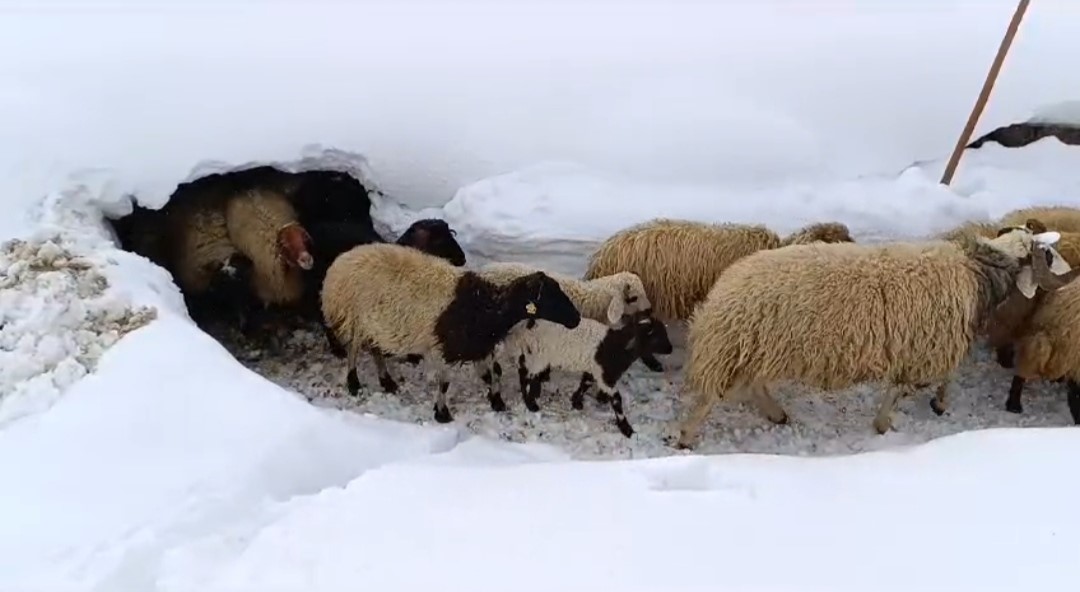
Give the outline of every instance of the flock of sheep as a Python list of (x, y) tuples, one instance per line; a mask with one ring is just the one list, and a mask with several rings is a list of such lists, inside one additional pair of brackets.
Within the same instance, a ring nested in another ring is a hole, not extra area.
[(945, 413), (950, 378), (979, 336), (985, 334), (1003, 366), (1015, 369), (1006, 409), (1021, 413), (1020, 395), (1026, 381), (1039, 378), (1066, 382), (1073, 422), (1080, 423), (1080, 339), (1080, 289), (1070, 283), (1080, 266), (1080, 209), (1056, 206), (1015, 211), (996, 223), (968, 223), (928, 241), (857, 245), (843, 223), (816, 223), (784, 238), (762, 226), (657, 219), (616, 232), (591, 256), (585, 276), (577, 278), (518, 263), (492, 263), (477, 269), (466, 269), (464, 253), (445, 221), (418, 220), (393, 244), (374, 232), (366, 190), (348, 174), (322, 171), (290, 174), (263, 166), (184, 184), (161, 211), (142, 209), (114, 223), (122, 245), (171, 271), (196, 318), (207, 311), (233, 319), (246, 335), (257, 334), (269, 311), (321, 322), (331, 351), (345, 362), (345, 387), (358, 397), (362, 381), (356, 370), (361, 354), (373, 357), (379, 388), (390, 394), (398, 390), (390, 363), (426, 364), (435, 372), (434, 419), (450, 423), (450, 367), (469, 363), (486, 386), (491, 410), (506, 412), (501, 386), (504, 365), (513, 365), (524, 404), (532, 412), (553, 371), (571, 372), (580, 382), (570, 401), (579, 410), (587, 393), (610, 405), (619, 431), (629, 438), (634, 433), (617, 384), (636, 360), (656, 373), (665, 369), (657, 357), (674, 351), (665, 324), (687, 322), (686, 409), (670, 445), (692, 448), (715, 402), (738, 391), (746, 392), (769, 421), (786, 424), (789, 416), (768, 391), (776, 383), (791, 381), (830, 391), (869, 381), (889, 384), (872, 424), (879, 434), (888, 431), (897, 399), (922, 387), (937, 387), (930, 404), (937, 415)]

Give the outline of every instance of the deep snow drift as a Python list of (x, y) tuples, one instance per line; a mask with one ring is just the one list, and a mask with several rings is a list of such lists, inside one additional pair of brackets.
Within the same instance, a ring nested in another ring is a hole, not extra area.
[[(100, 210), (123, 211), (128, 197), (105, 178), (53, 196), (41, 205), (34, 240), (52, 239), (77, 260), (92, 261), (120, 311), (154, 306), (157, 319), (131, 332), (101, 355), (95, 371), (43, 405), (20, 404), (21, 413), (0, 431), (0, 462), (6, 478), (0, 493), (0, 589), (210, 590), (263, 589), (345, 590), (365, 585), (404, 589), (424, 583), (456, 589), (502, 589), (506, 574), (539, 571), (517, 586), (540, 591), (565, 582), (620, 585), (630, 590), (697, 589), (720, 580), (746, 590), (763, 574), (762, 556), (800, 568), (770, 575), (768, 589), (864, 589), (869, 579), (879, 588), (909, 590), (966, 583), (979, 590), (1067, 582), (1079, 526), (1069, 518), (1079, 487), (1068, 451), (1080, 443), (1077, 431), (985, 431), (936, 442), (906, 453), (803, 460), (748, 456), (679, 458), (602, 465), (569, 460), (670, 455), (659, 439), (671, 425), (679, 381), (635, 369), (626, 389), (628, 414), (639, 433), (629, 442), (613, 429), (608, 410), (570, 411), (564, 396), (545, 396), (540, 414), (525, 413), (513, 396), (508, 415), (491, 415), (478, 391), (452, 401), (458, 421), (443, 427), (430, 422), (430, 397), (415, 377), (400, 398), (377, 394), (341, 405), (367, 414), (334, 411), (344, 368), (321, 352), (322, 340), (304, 331), (291, 336), (277, 360), (267, 352), (238, 351), (247, 364), (297, 393), (277, 388), (230, 360), (223, 348), (192, 326), (169, 275), (143, 259), (115, 249)], [(1000, 410), (1009, 378), (978, 350), (955, 384), (949, 414), (937, 419), (921, 396), (900, 405), (893, 434), (873, 437), (869, 425), (878, 390), (870, 386), (831, 395), (776, 389), (795, 422), (775, 428), (735, 401), (721, 405), (706, 430), (701, 452), (756, 451), (806, 455), (894, 447), (982, 426), (1067, 426), (1068, 416), (1060, 387), (1032, 388), (1022, 417)], [(1077, 189), (1069, 149), (1047, 139), (1024, 149), (973, 151), (962, 181), (967, 198), (931, 188), (937, 162), (833, 196), (829, 187), (772, 191), (767, 223), (780, 227), (824, 214), (850, 221), (864, 239), (888, 236), (891, 221), (901, 234), (926, 235), (969, 217), (988, 217), (1027, 203), (1065, 202)], [(478, 188), (498, 186), (494, 180), (463, 189), (444, 212), (452, 221), (458, 208), (472, 212), (459, 237), (468, 254), (517, 255), (540, 264), (578, 269), (605, 227), (573, 217), (545, 230), (547, 211), (588, 193), (601, 211), (633, 217), (618, 201), (649, 192), (576, 171), (592, 191), (537, 174), (539, 168), (517, 173), (544, 188), (545, 200), (527, 191), (501, 197), (528, 221), (506, 226), (507, 216), (477, 214), (497, 203)], [(947, 545), (949, 561), (896, 573), (891, 564), (929, 533)], [(363, 175), (366, 161), (341, 151), (312, 151), (282, 168), (327, 167)], [(690, 210), (684, 188), (669, 187), (672, 209), (695, 218), (754, 218), (751, 208)], [(1012, 559), (1039, 568), (1006, 577), (992, 569), (1005, 534), (1026, 540)], [(78, 299), (77, 282), (38, 282), (35, 295), (63, 309)], [(399, 230), (420, 215), (381, 198), (374, 213), (385, 225)], [(701, 524), (723, 525), (723, 538), (696, 536)], [(874, 192), (898, 198), (883, 215)], [(836, 557), (858, 558), (858, 569), (839, 570)], [(1037, 495), (1036, 509), (1007, 507)], [(408, 567), (422, 556), (424, 570)]]

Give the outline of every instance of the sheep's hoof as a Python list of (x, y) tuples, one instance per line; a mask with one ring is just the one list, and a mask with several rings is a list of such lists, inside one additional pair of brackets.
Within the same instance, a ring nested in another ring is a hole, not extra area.
[(1011, 399), (1006, 401), (1005, 406), (1005, 410), (1010, 413), (1021, 414), (1023, 413), (1023, 407), (1021, 402), (1012, 400)]
[(770, 421), (776, 425), (787, 425), (789, 422), (789, 417), (785, 412), (782, 416), (778, 418), (774, 418), (770, 417)]
[(606, 404), (610, 403), (610, 395), (602, 391), (597, 391), (595, 397), (597, 402), (601, 404)]
[(571, 405), (573, 409), (578, 410), (583, 410), (584, 405), (583, 400), (583, 396), (579, 393), (574, 393), (571, 397)]
[(883, 435), (889, 431), (891, 427), (891, 418), (875, 418), (873, 424), (874, 428), (879, 435)]
[(492, 393), (488, 395), (488, 398), (492, 411), (497, 412), (503, 412), (507, 411), (507, 406), (504, 401), (499, 394)]
[(396, 393), (398, 389), (398, 385), (391, 376), (387, 375), (379, 376), (379, 383), (381, 387), (386, 393), (391, 394)]
[(359, 392), (360, 383), (355, 369), (351, 369), (347, 374), (347, 388), (350, 395), (354, 397), (358, 396)]
[(440, 407), (437, 403), (434, 408), (434, 418), (436, 422), (445, 424), (453, 421), (453, 418), (448, 407)]
[(540, 408), (535, 398), (536, 397), (527, 396), (523, 398), (523, 400), (526, 408), (531, 412), (539, 412)]
[(625, 417), (616, 419), (616, 424), (619, 430), (625, 437), (630, 438), (634, 434), (634, 430), (628, 421)]
[(933, 411), (936, 415), (941, 416), (945, 413), (947, 409), (944, 403), (933, 397), (930, 401), (930, 406)]

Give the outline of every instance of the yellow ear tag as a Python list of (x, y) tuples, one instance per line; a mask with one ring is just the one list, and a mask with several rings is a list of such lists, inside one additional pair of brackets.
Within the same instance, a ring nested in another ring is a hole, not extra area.
[(537, 312), (537, 307), (532, 301), (526, 304), (525, 311), (526, 309), (527, 314), (531, 315), (535, 315)]

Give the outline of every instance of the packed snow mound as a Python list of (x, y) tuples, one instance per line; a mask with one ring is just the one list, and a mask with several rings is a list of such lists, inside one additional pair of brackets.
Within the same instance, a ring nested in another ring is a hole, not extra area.
[[(802, 459), (736, 455), (599, 463), (493, 463), (476, 466), (435, 462), (439, 457), (420, 457), (367, 472), (343, 488), (298, 498), (239, 546), (224, 532), (176, 547), (160, 576), (173, 592), (231, 592), (239, 590), (297, 590), (331, 592), (362, 589), (503, 591), (548, 592), (555, 590), (762, 590), (779, 591), (1060, 590), (1073, 580), (1080, 530), (1074, 509), (1080, 486), (1074, 468), (1080, 431), (1027, 430), (963, 434), (908, 450), (826, 459)], [(1009, 569), (1001, 569), (1001, 548), (1008, 541), (1025, 541), (1009, 548)], [(909, 566), (913, 553), (924, 559)]]
[(1039, 204), (1080, 204), (1080, 151), (1048, 137), (1018, 150), (992, 145), (966, 152), (953, 185), (940, 185), (944, 159), (917, 163), (893, 175), (880, 175), (832, 182), (808, 183), (777, 182), (759, 186), (651, 184), (570, 163), (544, 163), (483, 180), (461, 188), (445, 207), (445, 217), (459, 233), (458, 237), (480, 264), (489, 260), (546, 261), (553, 271), (582, 274), (587, 258), (599, 243), (621, 229), (655, 218), (671, 218), (701, 221), (763, 224), (784, 235), (808, 223), (833, 220), (847, 224), (858, 242), (930, 237), (966, 221), (994, 220), (1012, 209)]
[(1027, 121), (1028, 123), (1047, 124), (1080, 127), (1080, 100), (1071, 100), (1045, 105), (1035, 110), (1035, 113)]
[(69, 387), (94, 369), (102, 354), (126, 334), (147, 324), (157, 316), (154, 308), (135, 304), (122, 295), (109, 291), (109, 282), (96, 263), (61, 246), (62, 238), (51, 240), (27, 242), (15, 239), (0, 247), (0, 427), (22, 416), (47, 409)]

